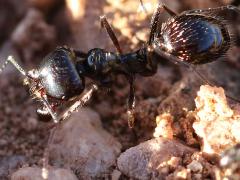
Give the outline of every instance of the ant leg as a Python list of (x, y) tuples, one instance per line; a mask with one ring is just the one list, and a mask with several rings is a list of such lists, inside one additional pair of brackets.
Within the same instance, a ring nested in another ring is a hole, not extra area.
[(101, 27), (104, 27), (105, 28), (107, 32), (115, 47), (120, 54), (122, 54), (122, 50), (121, 49), (117, 38), (112, 28), (108, 22), (106, 16), (104, 15), (102, 16), (100, 16)]
[(175, 16), (178, 14), (176, 13), (163, 4), (159, 5), (161, 4), (159, 4), (153, 16), (151, 21), (150, 34), (148, 42), (148, 43), (150, 46), (154, 38), (154, 35), (158, 27), (158, 25), (159, 19), (161, 14), (165, 11), (171, 16)]
[(54, 123), (58, 123), (60, 119), (57, 115), (52, 108), (52, 107), (48, 101), (47, 97), (48, 96), (45, 95), (41, 96), (41, 99), (43, 104), (49, 113), (51, 115), (54, 122)]
[[(9, 56), (7, 60), (4, 63), (0, 69), (0, 74), (9, 62), (13, 64), (12, 65), (27, 79), (25, 79), (25, 83), (28, 84), (28, 80), (32, 78), (32, 77), (29, 76), (26, 72), (16, 61), (12, 56)], [(51, 115), (55, 123), (58, 122), (57, 116), (56, 115), (52, 109), (50, 104), (49, 103), (47, 99), (47, 96), (45, 95), (40, 97), (42, 98), (41, 99), (43, 103), (44, 104)]]
[(128, 122), (128, 126), (131, 128), (133, 128), (135, 119), (134, 118), (135, 101), (135, 96), (134, 83), (133, 85), (134, 81), (134, 76), (130, 75), (132, 76), (128, 77), (128, 79), (130, 86), (130, 90), (128, 99), (127, 104), (127, 108)]
[(44, 151), (43, 160), (42, 174), (41, 174), (43, 179), (48, 179), (49, 171), (48, 173), (49, 159), (49, 147), (52, 143), (53, 141), (54, 135), (57, 129), (60, 124), (59, 122), (58, 124), (54, 124), (53, 128), (50, 131), (50, 133), (48, 139), (47, 146)]
[(42, 109), (38, 109), (37, 112), (43, 115), (51, 114), (50, 115), (52, 116), (54, 123), (58, 123), (61, 120), (63, 120), (70, 116), (72, 112), (76, 111), (78, 107), (80, 107), (84, 105), (91, 97), (94, 91), (96, 91), (98, 89), (97, 85), (92, 85), (92, 87), (75, 101), (67, 110), (59, 115), (54, 111), (51, 105), (48, 100), (46, 95), (41, 96), (41, 99), (44, 106)]
[[(190, 65), (189, 66), (190, 70), (192, 70), (196, 75), (197, 73), (197, 75), (202, 81), (208, 85), (212, 86), (216, 86), (215, 85), (205, 78), (194, 66)], [(240, 101), (239, 100), (235, 98), (230, 96), (225, 92), (225, 96), (229, 99), (234, 101), (240, 103)]]
[(98, 90), (98, 86), (95, 84), (93, 84), (90, 88), (90, 89), (86, 91), (83, 95), (80, 96), (78, 100), (75, 100), (77, 101), (66, 110), (68, 111), (65, 111), (61, 117), (63, 120), (70, 116), (72, 112), (78, 111), (77, 110), (78, 108), (83, 106), (85, 103), (89, 101), (89, 100), (92, 96), (94, 92)]
[(227, 19), (228, 20), (234, 20), (232, 19), (235, 14), (236, 14), (236, 18), (238, 15), (239, 17), (240, 11), (236, 6), (228, 5), (227, 6), (223, 6), (214, 8), (202, 9), (188, 10), (181, 13), (186, 14), (200, 14), (198, 13), (208, 15), (218, 18), (222, 18), (222, 20), (226, 20), (226, 19), (227, 17), (226, 14), (234, 14), (228, 18), (230, 18), (231, 19)]
[[(172, 55), (160, 49), (160, 47), (156, 44), (154, 44), (154, 52), (155, 52), (161, 56), (162, 57), (166, 59), (167, 59), (175, 64), (183, 65), (184, 67), (189, 69), (193, 71), (203, 82), (211, 86), (214, 86), (214, 84), (208, 81), (207, 78), (204, 77), (195, 67), (188, 63), (183, 61)], [(236, 102), (240, 103), (240, 101), (237, 99), (230, 96), (226, 93), (225, 93), (227, 98), (228, 98)]]

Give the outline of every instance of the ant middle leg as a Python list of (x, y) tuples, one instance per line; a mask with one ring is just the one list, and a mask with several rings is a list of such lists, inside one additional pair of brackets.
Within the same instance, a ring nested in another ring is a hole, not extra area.
[(176, 16), (177, 14), (165, 5), (163, 4), (158, 4), (157, 8), (155, 12), (152, 17), (150, 29), (150, 34), (148, 42), (148, 45), (152, 45), (151, 44), (154, 38), (155, 32), (157, 31), (158, 27), (159, 20), (160, 16), (163, 12), (167, 12), (170, 16)]
[(104, 15), (102, 16), (100, 16), (101, 27), (104, 27), (106, 30), (109, 36), (118, 52), (118, 53), (122, 54), (122, 50), (120, 46), (119, 42), (112, 28), (107, 20), (106, 16)]
[(134, 127), (134, 123), (135, 119), (134, 117), (135, 101), (135, 97), (134, 82), (134, 76), (132, 75), (128, 77), (127, 77), (129, 82), (130, 88), (129, 95), (127, 103), (127, 111), (128, 121), (128, 125), (131, 129), (132, 128)]

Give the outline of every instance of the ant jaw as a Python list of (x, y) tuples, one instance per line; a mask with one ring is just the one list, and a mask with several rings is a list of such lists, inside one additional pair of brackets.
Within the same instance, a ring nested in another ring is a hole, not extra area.
[(30, 86), (31, 82), (30, 84), (29, 78), (24, 78), (23, 81), (23, 85), (26, 86)]
[(35, 78), (35, 80), (39, 79), (39, 74), (38, 70), (34, 69), (33, 69), (29, 71), (28, 70), (27, 77), (28, 77), (34, 80)]

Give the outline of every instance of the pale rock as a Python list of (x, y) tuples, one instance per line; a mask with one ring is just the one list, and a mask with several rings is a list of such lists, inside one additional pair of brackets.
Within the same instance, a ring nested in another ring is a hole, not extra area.
[(73, 113), (71, 117), (61, 125), (57, 128), (53, 136), (52, 142), (49, 148), (50, 158), (55, 166), (60, 167), (70, 168), (76, 173), (78, 177), (82, 179), (86, 179), (100, 177), (105, 177), (105, 175), (111, 174), (111, 169), (115, 164), (117, 158), (120, 153), (121, 145), (115, 138), (102, 128), (102, 127), (99, 115), (95, 112), (93, 110), (81, 108), (79, 112)]
[(195, 160), (193, 160), (188, 166), (187, 164), (187, 168), (194, 172), (202, 172), (203, 168), (202, 164)]
[[(44, 180), (42, 176), (42, 168), (36, 167), (25, 167), (23, 168), (22, 168), (13, 173), (11, 177), (11, 180)], [(48, 170), (48, 175), (47, 179), (50, 180), (77, 180), (77, 178), (73, 173), (72, 171), (66, 169), (58, 168), (60, 169), (50, 168)]]
[(210, 154), (221, 154), (225, 150), (231, 147), (240, 142), (240, 135), (239, 131), (240, 123), (240, 112), (236, 110), (231, 109), (228, 104), (226, 97), (222, 88), (212, 87), (208, 85), (200, 87), (197, 98), (195, 99), (196, 107), (195, 113), (196, 121), (192, 124), (196, 134), (202, 139), (202, 143), (201, 147), (203, 152)]
[(174, 140), (171, 140), (163, 138), (156, 138), (142, 143), (137, 146), (133, 147), (122, 153), (118, 159), (117, 164), (120, 171), (124, 174), (132, 178), (137, 179), (145, 179), (164, 178), (170, 173), (168, 169), (175, 169), (181, 162), (183, 157), (187, 154), (192, 154), (195, 150), (184, 145), (178, 141)]

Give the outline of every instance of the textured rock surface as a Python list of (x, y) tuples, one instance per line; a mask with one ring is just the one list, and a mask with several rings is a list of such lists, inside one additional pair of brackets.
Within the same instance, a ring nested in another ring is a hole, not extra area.
[(193, 123), (193, 127), (197, 135), (203, 139), (202, 146), (202, 151), (208, 153), (214, 153), (218, 154), (240, 142), (240, 136), (239, 132), (240, 124), (240, 115), (239, 111), (235, 111), (229, 107), (227, 102), (226, 97), (222, 88), (212, 87), (206, 85), (201, 87), (197, 97), (195, 101), (196, 103), (196, 109), (195, 111), (197, 120)]
[[(11, 175), (11, 180), (43, 180), (42, 173), (42, 169), (38, 167), (26, 167), (20, 169)], [(64, 169), (56, 169), (50, 168), (48, 173), (48, 180), (77, 180), (77, 178), (70, 170)]]
[(54, 165), (63, 167), (70, 168), (77, 174), (79, 178), (83, 178), (98, 177), (103, 176), (110, 173), (111, 167), (115, 165), (116, 159), (120, 152), (121, 144), (111, 135), (102, 128), (100, 120), (99, 115), (93, 111), (89, 109), (81, 109), (78, 113), (73, 114), (70, 119), (60, 126), (56, 130), (53, 137), (53, 141), (50, 146), (50, 157)]
[(132, 178), (143, 179), (159, 178), (163, 178), (170, 174), (170, 169), (174, 169), (178, 167), (181, 163), (183, 157), (188, 154), (192, 154), (194, 151), (194, 149), (188, 147), (175, 140), (170, 140), (162, 138), (157, 138), (145, 142), (140, 144), (139, 145), (129, 149), (120, 155), (117, 162), (118, 167), (122, 173)]

